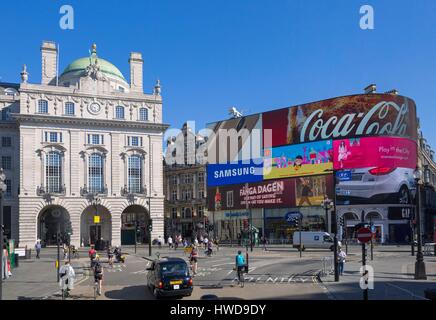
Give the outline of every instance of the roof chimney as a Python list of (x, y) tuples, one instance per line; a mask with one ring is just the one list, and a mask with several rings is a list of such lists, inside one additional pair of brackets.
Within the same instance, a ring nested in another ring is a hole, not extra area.
[(129, 63), (130, 65), (130, 88), (131, 92), (136, 92), (143, 93), (143, 64), (142, 53), (132, 52), (130, 55)]
[(41, 83), (47, 85), (55, 85), (56, 83), (58, 63), (58, 51), (57, 47), (55, 43), (51, 41), (43, 41), (41, 48), (42, 58), (42, 74)]

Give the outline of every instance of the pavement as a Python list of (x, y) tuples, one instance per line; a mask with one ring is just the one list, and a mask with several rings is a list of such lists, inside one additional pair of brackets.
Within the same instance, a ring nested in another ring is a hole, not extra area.
[[(414, 272), (416, 256), (411, 256), (410, 247), (405, 246), (398, 250), (379, 250), (379, 248), (374, 249), (373, 259), (371, 262), (369, 249), (366, 261), (367, 266), (371, 267), (373, 271), (373, 285), (368, 287), (368, 300), (425, 300), (425, 289), (436, 289), (436, 257), (427, 255), (424, 259), (426, 266), (427, 280), (414, 280)], [(321, 282), (320, 285), (331, 300), (363, 300), (363, 291), (360, 286), (362, 261), (361, 247), (354, 246), (349, 253), (345, 264), (344, 273), (339, 282), (334, 282), (334, 275), (330, 274), (320, 278)]]
[[(246, 248), (236, 247), (222, 247), (209, 258), (200, 250), (198, 274), (194, 278), (194, 290), (192, 296), (183, 298), (187, 300), (197, 300), (206, 295), (214, 295), (219, 299), (269, 299), (280, 300), (284, 299), (307, 300), (362, 300), (362, 291), (360, 287), (361, 246), (350, 246), (344, 273), (339, 282), (335, 282), (332, 274), (321, 276), (324, 258), (332, 259), (332, 253), (327, 250), (305, 250), (300, 258), (298, 250), (283, 246), (269, 246), (267, 251), (255, 247), (253, 251), (248, 250), (250, 271), (245, 276), (245, 287), (241, 288), (237, 286), (235, 273), (233, 269), (235, 253), (240, 250), (246, 254)], [(376, 300), (398, 299), (405, 300), (424, 300), (424, 290), (428, 288), (436, 288), (436, 256), (425, 256), (428, 280), (424, 281), (415, 281), (413, 277), (415, 257), (410, 256), (410, 246), (375, 246), (374, 251), (374, 261), (368, 256), (367, 262), (374, 270), (374, 289), (369, 290), (369, 299)], [(124, 264), (116, 263), (112, 267), (107, 264), (106, 255), (101, 253), (104, 270), (103, 296), (95, 297), (99, 300), (154, 300), (146, 285), (147, 264), (158, 257), (173, 256), (188, 259), (188, 254), (181, 249), (176, 250), (165, 247), (154, 247), (149, 257), (148, 246), (138, 246), (135, 253), (134, 247), (123, 247), (123, 253), (127, 256)], [(20, 260), (18, 268), (12, 270), (14, 275), (4, 282), (3, 297), (8, 300), (61, 299), (55, 268), (56, 248), (43, 248), (40, 259)], [(81, 258), (70, 260), (76, 272), (75, 287), (69, 299), (74, 300), (94, 300), (94, 285), (86, 249), (80, 249)]]

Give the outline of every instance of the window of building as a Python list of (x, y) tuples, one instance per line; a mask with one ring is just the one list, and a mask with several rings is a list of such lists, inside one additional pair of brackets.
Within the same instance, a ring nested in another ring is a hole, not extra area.
[(171, 184), (174, 185), (172, 186), (177, 185), (177, 177), (178, 176), (175, 175), (171, 176)]
[(6, 121), (11, 119), (10, 115), (11, 111), (12, 110), (8, 107), (2, 109), (2, 113), (1, 117), (3, 121)]
[(202, 206), (198, 206), (198, 217), (203, 217), (204, 215), (204, 207)]
[(172, 208), (171, 211), (171, 218), (173, 219), (177, 219), (177, 208)]
[(89, 184), (89, 192), (94, 193), (100, 193), (104, 191), (104, 160), (102, 154), (95, 153), (90, 155), (89, 160), (88, 176)]
[(142, 137), (134, 136), (131, 136), (127, 137), (127, 145), (130, 146), (143, 146), (143, 139)]
[(48, 101), (44, 100), (39, 100), (38, 103), (38, 113), (48, 113)]
[(198, 183), (204, 183), (204, 172), (199, 172), (198, 175)]
[(61, 191), (62, 181), (62, 156), (59, 152), (53, 151), (46, 154), (46, 184), (48, 192), (58, 193)]
[(200, 189), (198, 192), (198, 197), (199, 199), (203, 199), (205, 197), (205, 193), (203, 189)]
[(12, 138), (10, 137), (2, 137), (2, 147), (11, 147), (12, 145)]
[(124, 119), (124, 107), (120, 106), (117, 106), (116, 109), (116, 119)]
[(227, 207), (231, 208), (232, 206), (233, 208), (233, 191), (227, 191), (226, 196), (227, 203)]
[(65, 105), (65, 115), (74, 115), (75, 113), (75, 104), (72, 102), (66, 102)]
[(45, 132), (44, 135), (44, 140), (45, 142), (56, 143), (61, 143), (63, 142), (62, 137), (62, 133), (60, 132)]
[(125, 89), (123, 87), (119, 86), (119, 92), (120, 92), (124, 93), (125, 91)]
[(5, 196), (9, 196), (8, 197), (12, 196), (12, 183), (10, 179), (6, 179), (5, 182), (6, 186), (7, 186), (5, 194)]
[(191, 184), (193, 182), (192, 175), (190, 174), (186, 174), (182, 177), (184, 177), (184, 183), (187, 184)]
[(129, 157), (128, 164), (128, 184), (129, 192), (132, 193), (139, 193), (141, 192), (142, 170), (142, 162), (141, 157), (137, 155), (134, 155)]
[(172, 191), (171, 199), (172, 201), (176, 201), (177, 199), (177, 191), (178, 190), (174, 189)]
[(184, 211), (184, 216), (185, 220), (187, 218), (192, 218), (192, 210), (189, 208), (185, 208)]
[(104, 144), (104, 136), (99, 134), (88, 134), (87, 137), (87, 143), (89, 144), (96, 145), (100, 145)]
[(11, 165), (12, 161), (11, 160), (11, 156), (2, 156), (2, 168), (6, 170), (10, 170), (11, 169)]
[(148, 121), (148, 109), (146, 108), (140, 108), (139, 111), (139, 121)]

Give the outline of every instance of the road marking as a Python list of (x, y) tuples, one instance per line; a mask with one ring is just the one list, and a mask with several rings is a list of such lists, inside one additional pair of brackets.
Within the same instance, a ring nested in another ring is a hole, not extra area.
[(419, 296), (416, 295), (412, 292), (408, 290), (395, 285), (389, 283), (385, 283), (386, 286), (391, 286), (398, 289), (399, 290), (400, 290), (407, 293), (408, 294), (412, 297), (415, 298), (415, 297), (421, 300), (427, 300), (426, 298)]

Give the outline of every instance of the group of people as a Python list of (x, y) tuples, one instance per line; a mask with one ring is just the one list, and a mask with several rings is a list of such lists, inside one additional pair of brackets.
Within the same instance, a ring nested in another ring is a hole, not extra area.
[(174, 240), (170, 235), (167, 239), (167, 242), (169, 249), (175, 249), (175, 250), (180, 246), (184, 247), (182, 248), (187, 248), (193, 245), (196, 247), (204, 246), (204, 249), (211, 254), (212, 254), (212, 249), (215, 244), (217, 251), (219, 251), (219, 244), (218, 240), (213, 239), (211, 240), (210, 241), (208, 237), (199, 236), (201, 237), (195, 237), (193, 241), (192, 242), (188, 242), (188, 240), (180, 235), (176, 235)]

